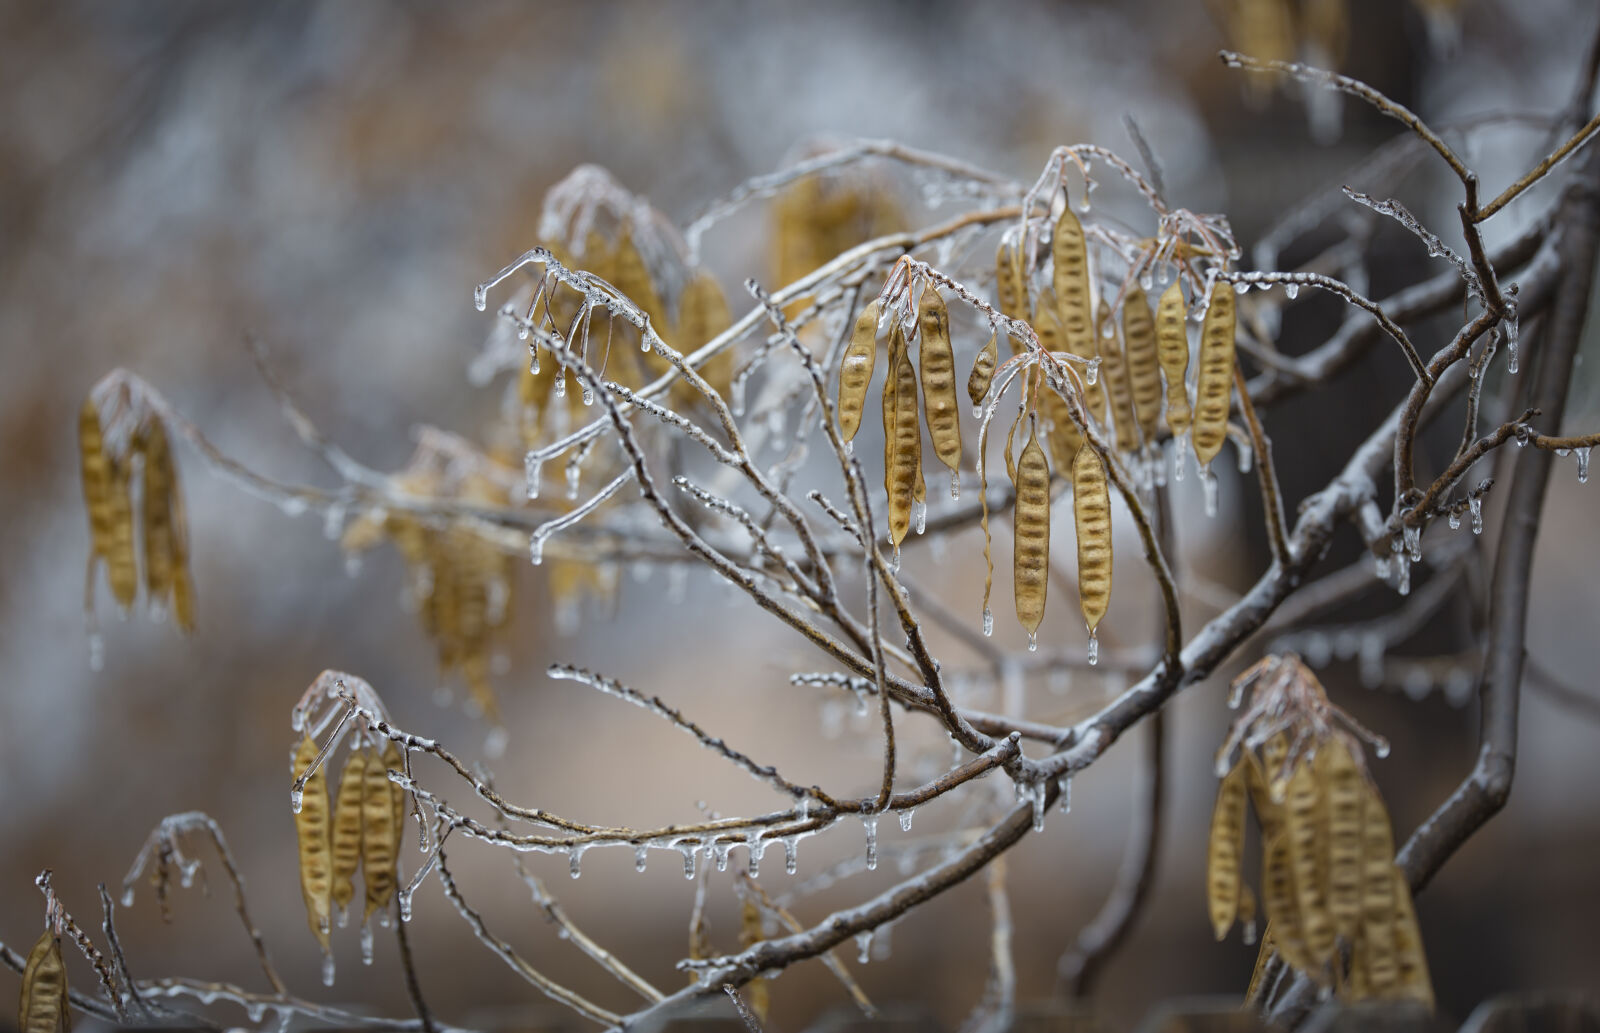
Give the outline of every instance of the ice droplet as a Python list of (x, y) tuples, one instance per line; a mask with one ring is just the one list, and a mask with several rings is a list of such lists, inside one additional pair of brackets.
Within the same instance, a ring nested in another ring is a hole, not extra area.
[(122, 907), (129, 908), (133, 906), (135, 899), (135, 892), (134, 887), (130, 885), (124, 888), (120, 901)]
[(871, 960), (871, 949), (873, 936), (872, 931), (868, 930), (857, 934), (855, 938), (858, 949), (858, 963), (865, 965)]
[(1404, 544), (1412, 562), (1421, 562), (1422, 556), (1420, 543), (1421, 533), (1420, 526), (1406, 526), (1403, 530)]
[(581, 467), (576, 463), (569, 463), (566, 468), (566, 474), (567, 500), (577, 500), (581, 484)]
[(982, 615), (982, 632), (985, 637), (992, 637), (994, 625), (994, 617), (992, 611), (986, 606)]
[(1374, 743), (1374, 753), (1380, 759), (1386, 759), (1390, 754), (1391, 750), (1391, 746), (1388, 740), (1380, 737)]
[(1471, 518), (1471, 524), (1474, 535), (1481, 535), (1483, 529), (1482, 506), (1481, 496), (1469, 499), (1469, 510)]
[(291, 806), (293, 813), (299, 814), (302, 806), (303, 789), (299, 788), (291, 788)]
[(733, 417), (743, 417), (745, 410), (745, 380), (741, 376), (733, 381), (730, 388), (730, 407)]
[(1184, 478), (1184, 470), (1188, 452), (1188, 437), (1180, 436), (1174, 439), (1172, 449), (1172, 478), (1174, 482), (1181, 482)]
[(1036, 783), (1030, 788), (1030, 793), (1033, 810), (1032, 825), (1034, 833), (1043, 832), (1045, 823), (1046, 798), (1047, 794), (1043, 783)]
[(878, 862), (877, 849), (877, 829), (878, 819), (875, 815), (864, 815), (862, 819), (866, 838), (866, 866), (868, 870), (875, 870)]
[(1087, 663), (1091, 666), (1097, 665), (1099, 657), (1099, 645), (1096, 631), (1090, 631), (1087, 646)]
[(1249, 474), (1253, 467), (1254, 454), (1252, 445), (1247, 442), (1236, 442), (1237, 458), (1237, 469), (1240, 474)]
[(1029, 632), (1028, 647), (1028, 652), (1036, 652), (1038, 648), (1037, 632)]
[(97, 632), (88, 634), (88, 660), (91, 671), (98, 672), (103, 671), (105, 664), (105, 647), (103, 637)]
[(1451, 530), (1459, 530), (1461, 523), (1461, 516), (1459, 512), (1452, 510), (1448, 516), (1448, 525)]
[(576, 846), (569, 849), (569, 874), (571, 878), (576, 879), (581, 876), (581, 860), (585, 848)]
[(641, 873), (646, 870), (648, 848), (643, 843), (635, 846), (634, 854), (635, 856), (635, 871)]
[(907, 808), (899, 812), (899, 819), (901, 830), (908, 833), (911, 831), (912, 827), (914, 812), (914, 808)]
[(853, 439), (843, 441), (843, 451), (846, 457), (850, 457), (853, 456), (854, 447), (853, 444)]
[(487, 284), (478, 284), (474, 290), (474, 305), (477, 311), (481, 312), (486, 310), (487, 302), (487, 292), (488, 288)]
[(951, 476), (951, 481), (950, 496), (953, 501), (960, 499), (960, 476), (959, 471), (952, 471)]
[(713, 857), (717, 872), (725, 872), (727, 868), (730, 844), (720, 841), (715, 841), (712, 848)]
[(915, 532), (919, 535), (924, 534), (926, 529), (927, 515), (927, 507), (925, 502), (917, 501), (913, 501), (913, 517)]
[(793, 836), (782, 839), (785, 855), (785, 872), (791, 876), (797, 873), (797, 839)]
[(529, 500), (539, 498), (541, 486), (543, 462), (531, 451), (524, 456), (524, 467), (526, 496)]
[(1088, 386), (1094, 386), (1098, 380), (1101, 359), (1097, 355), (1085, 366), (1085, 381)]
[(1518, 336), (1518, 320), (1514, 312), (1505, 322), (1505, 339), (1507, 347), (1507, 368), (1509, 373), (1513, 375), (1519, 373)]
[(529, 554), (531, 563), (536, 566), (542, 564), (542, 554), (545, 541), (548, 536), (544, 533), (536, 532), (530, 536)]
[(1588, 480), (1589, 466), (1591, 451), (1590, 445), (1576, 448), (1575, 453), (1577, 468), (1578, 480), (1580, 484), (1586, 484)]
[(1209, 463), (1200, 467), (1198, 475), (1204, 490), (1204, 497), (1205, 513), (1208, 518), (1214, 518), (1217, 514), (1219, 506), (1219, 479), (1209, 470)]
[(322, 965), (322, 979), (324, 986), (330, 987), (334, 985), (335, 973), (335, 964), (334, 959), (331, 953), (325, 953)]
[(1072, 804), (1072, 780), (1070, 776), (1064, 776), (1058, 782), (1058, 810), (1062, 813), (1070, 813)]
[(1139, 282), (1141, 290), (1149, 293), (1154, 287), (1154, 276), (1150, 268), (1147, 267), (1139, 276)]
[(1399, 594), (1403, 596), (1409, 595), (1411, 584), (1410, 573), (1412, 564), (1409, 554), (1401, 553), (1396, 556), (1396, 561), (1398, 572), (1398, 582), (1396, 587)]
[(678, 847), (683, 859), (685, 880), (693, 880), (695, 876), (697, 844), (690, 840), (678, 843)]
[(750, 877), (754, 878), (758, 876), (760, 865), (766, 845), (765, 841), (761, 839), (758, 832), (752, 831), (747, 838), (746, 844), (748, 855), (748, 869)]
[(559, 369), (556, 374), (554, 379), (553, 390), (554, 396), (559, 399), (565, 399), (567, 388), (567, 373), (565, 369)]
[(1284, 284), (1284, 291), (1285, 295), (1288, 300), (1295, 300), (1299, 291), (1299, 284), (1294, 282), (1289, 282)]
[(1234, 282), (1234, 288), (1237, 295), (1243, 295), (1247, 294), (1250, 288), (1250, 284), (1248, 281), (1241, 280)]
[(371, 921), (362, 923), (360, 934), (360, 948), (363, 965), (369, 965), (373, 964), (374, 950), (374, 934)]

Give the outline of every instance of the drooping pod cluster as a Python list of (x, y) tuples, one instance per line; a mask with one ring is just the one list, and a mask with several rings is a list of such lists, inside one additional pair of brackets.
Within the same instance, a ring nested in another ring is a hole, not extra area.
[(1221, 940), (1236, 921), (1247, 890), (1241, 876), (1246, 804), (1254, 810), (1261, 832), (1262, 895), (1267, 919), (1257, 976), (1271, 954), (1348, 1000), (1413, 999), (1432, 1007), (1433, 996), (1420, 934), (1405, 877), (1395, 864), (1389, 814), (1367, 771), (1358, 734), (1371, 736), (1331, 705), (1314, 676), (1295, 656), (1268, 657), (1241, 677), (1238, 689), (1254, 688), (1250, 701), (1218, 759), (1223, 774), (1210, 828), (1207, 883), (1208, 907), (1215, 934)]
[(18, 1009), (17, 1028), (22, 1033), (70, 1033), (71, 1025), (67, 978), (59, 935), (52, 923), (38, 939), (27, 956), (24, 968)]
[[(86, 608), (93, 627), (93, 591), (98, 568), (104, 564), (113, 597), (125, 611), (136, 602), (142, 585), (147, 607), (158, 617), (170, 612), (176, 624), (185, 632), (194, 629), (195, 605), (182, 496), (167, 428), (146, 384), (129, 374), (117, 370), (100, 381), (81, 405), (79, 423), (79, 452), (81, 477), (90, 533), (90, 548), (86, 580)], [(133, 506), (136, 474), (141, 481), (138, 485), (139, 508)]]

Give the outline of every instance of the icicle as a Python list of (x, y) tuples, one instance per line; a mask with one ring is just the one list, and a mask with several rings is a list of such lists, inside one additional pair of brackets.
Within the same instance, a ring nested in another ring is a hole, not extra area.
[(1174, 482), (1181, 482), (1184, 478), (1184, 469), (1188, 451), (1188, 439), (1182, 435), (1173, 440), (1172, 455), (1172, 478)]
[(1448, 514), (1448, 525), (1451, 530), (1459, 530), (1462, 521), (1460, 512), (1453, 510)]
[(554, 378), (553, 391), (555, 397), (559, 399), (564, 399), (567, 391), (567, 371), (563, 368), (558, 370)]
[(853, 456), (854, 449), (853, 440), (845, 440), (843, 443), (843, 451), (846, 457), (850, 457)]
[(1072, 780), (1070, 776), (1063, 776), (1058, 782), (1058, 808), (1061, 813), (1070, 813), (1072, 804)]
[(543, 549), (547, 534), (537, 531), (530, 536), (529, 554), (531, 563), (536, 566), (541, 565)]
[(1376, 577), (1381, 581), (1388, 582), (1391, 576), (1391, 560), (1386, 556), (1374, 556), (1374, 572)]
[(901, 551), (899, 545), (896, 545), (893, 551), (890, 564), (890, 571), (897, 574), (900, 570), (901, 558)]
[(1284, 292), (1287, 299), (1292, 301), (1296, 299), (1299, 291), (1299, 284), (1295, 282), (1288, 282), (1284, 284)]
[(246, 1014), (248, 1019), (251, 1023), (258, 1024), (264, 1020), (266, 1011), (266, 1004), (263, 1002), (251, 1001), (246, 1006)]
[(569, 861), (569, 874), (571, 878), (576, 879), (581, 876), (581, 859), (586, 847), (582, 846), (575, 846), (568, 849)]
[(683, 859), (684, 875), (686, 880), (693, 880), (695, 876), (697, 844), (691, 840), (679, 842), (678, 847)]
[(785, 870), (788, 875), (795, 875), (797, 871), (797, 837), (789, 836), (782, 839), (785, 855)]
[(322, 979), (324, 986), (330, 987), (334, 985), (335, 973), (335, 964), (333, 956), (330, 952), (325, 952), (322, 967)]
[(1029, 790), (1033, 811), (1032, 826), (1035, 833), (1044, 831), (1046, 803), (1046, 793), (1043, 783), (1035, 783)]
[(1097, 383), (1100, 368), (1101, 358), (1097, 356), (1088, 362), (1085, 368), (1085, 381), (1087, 385), (1092, 387)]
[(581, 484), (581, 466), (575, 462), (568, 462), (566, 469), (566, 495), (568, 500), (577, 500)]
[(369, 966), (373, 963), (374, 955), (374, 934), (371, 921), (363, 922), (360, 933), (360, 947), (362, 963)]
[(1037, 633), (1030, 630), (1028, 640), (1028, 652), (1037, 652), (1038, 646)]
[(712, 848), (712, 854), (717, 872), (725, 872), (727, 868), (730, 844), (722, 841), (714, 841)]
[(912, 515), (916, 534), (920, 535), (925, 534), (927, 518), (927, 507), (924, 501), (914, 501)]
[(135, 890), (133, 885), (125, 886), (120, 900), (122, 908), (130, 908), (133, 906), (135, 899)]
[(871, 960), (871, 948), (873, 936), (872, 930), (868, 930), (857, 934), (855, 938), (858, 949), (858, 963), (865, 965)]
[(1518, 338), (1518, 320), (1513, 309), (1512, 315), (1505, 321), (1505, 340), (1507, 348), (1507, 371), (1515, 376), (1519, 371)]
[(474, 304), (477, 311), (481, 312), (486, 310), (487, 300), (487, 292), (490, 286), (486, 283), (477, 285), (474, 289)]
[(1591, 449), (1590, 445), (1576, 448), (1575, 453), (1577, 466), (1578, 482), (1582, 484), (1587, 484)]
[(759, 870), (766, 844), (757, 831), (751, 831), (747, 837), (746, 845), (748, 854), (748, 864), (749, 874), (753, 879), (759, 875)]
[(646, 871), (648, 847), (644, 844), (637, 844), (634, 849), (635, 871), (641, 873)]
[(953, 501), (960, 499), (960, 476), (959, 471), (952, 471), (951, 476), (951, 481), (950, 496)]
[(1253, 448), (1249, 442), (1240, 441), (1235, 443), (1237, 452), (1237, 469), (1240, 474), (1248, 474), (1252, 471), (1254, 457)]
[(1404, 546), (1409, 555), (1411, 562), (1421, 562), (1422, 558), (1420, 541), (1421, 535), (1421, 527), (1407, 525), (1403, 530)]
[(899, 811), (899, 820), (902, 831), (909, 833), (912, 827), (914, 812), (914, 808), (907, 808)]
[(875, 870), (878, 862), (877, 849), (877, 827), (878, 819), (876, 815), (864, 815), (862, 819), (866, 838), (866, 866), (868, 870)]
[(1090, 631), (1087, 646), (1087, 663), (1091, 666), (1097, 665), (1099, 657), (1099, 645), (1097, 637), (1097, 631)]
[(524, 457), (524, 469), (526, 497), (530, 499), (535, 499), (539, 498), (541, 486), (543, 461), (538, 458), (534, 452), (530, 451)]
[(994, 625), (994, 617), (992, 611), (987, 607), (985, 607), (982, 614), (982, 632), (985, 637), (992, 637)]
[(1483, 529), (1482, 506), (1481, 496), (1474, 496), (1469, 501), (1469, 510), (1471, 517), (1472, 530), (1474, 535), (1481, 535)]
[(1204, 489), (1205, 503), (1205, 513), (1208, 518), (1214, 518), (1217, 514), (1219, 506), (1219, 479), (1209, 469), (1209, 464), (1200, 467), (1198, 475)]
[(88, 660), (91, 671), (98, 672), (103, 671), (105, 664), (105, 648), (103, 636), (98, 632), (91, 632), (88, 636)]
[(1240, 280), (1234, 282), (1234, 289), (1237, 295), (1241, 296), (1247, 294), (1250, 288), (1250, 281)]
[(1248, 947), (1255, 945), (1257, 936), (1256, 921), (1254, 916), (1244, 924), (1243, 931), (1243, 944)]
[(1410, 591), (1410, 573), (1412, 562), (1409, 554), (1403, 552), (1396, 555), (1396, 561), (1398, 572), (1398, 581), (1396, 588), (1399, 594), (1406, 597)]
[(346, 507), (343, 502), (335, 501), (329, 505), (324, 514), (323, 534), (327, 540), (338, 540), (342, 534), (346, 513)]
[(732, 382), (730, 390), (730, 407), (733, 417), (743, 417), (745, 410), (745, 380), (742, 376)]
[(303, 788), (291, 787), (291, 806), (293, 813), (299, 814), (302, 806)]

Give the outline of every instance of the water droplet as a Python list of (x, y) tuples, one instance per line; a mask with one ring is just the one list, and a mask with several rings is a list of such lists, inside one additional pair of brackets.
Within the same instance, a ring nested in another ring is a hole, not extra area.
[(331, 953), (325, 953), (322, 966), (322, 979), (324, 986), (333, 986), (335, 977), (335, 964), (334, 959)]
[(637, 844), (634, 849), (635, 865), (635, 871), (641, 873), (646, 871), (648, 846), (641, 844)]
[(1037, 633), (1035, 632), (1029, 632), (1028, 649), (1029, 652), (1036, 652), (1038, 648)]
[(994, 617), (992, 611), (986, 606), (982, 615), (982, 632), (985, 637), (992, 637), (994, 626)]
[(362, 924), (360, 935), (360, 948), (363, 965), (372, 965), (374, 956), (374, 934), (371, 922), (367, 921)]
[(1575, 450), (1578, 478), (1579, 484), (1587, 484), (1591, 451), (1591, 446), (1583, 446)]
[(857, 934), (855, 939), (858, 949), (858, 963), (865, 965), (871, 960), (871, 948), (873, 936), (873, 932), (869, 930)]
[(1091, 666), (1097, 665), (1099, 657), (1099, 645), (1097, 637), (1097, 631), (1090, 631), (1087, 646), (1087, 663)]
[(696, 861), (697, 843), (691, 840), (679, 842), (678, 847), (683, 859), (685, 880), (693, 880), (696, 872)]
[(524, 457), (524, 466), (526, 497), (530, 499), (535, 499), (539, 498), (541, 486), (543, 462), (531, 451)]
[(1474, 535), (1481, 535), (1483, 528), (1482, 505), (1481, 495), (1469, 499), (1469, 508), (1472, 530)]
[(797, 838), (792, 836), (783, 838), (783, 845), (785, 853), (785, 872), (791, 876), (797, 873)]
[(1199, 478), (1203, 486), (1205, 499), (1205, 513), (1208, 518), (1214, 518), (1217, 514), (1219, 506), (1219, 480), (1209, 469), (1209, 463), (1199, 468)]
[(580, 846), (569, 848), (569, 874), (571, 878), (576, 879), (581, 876), (581, 861), (585, 848)]
[(531, 535), (529, 552), (531, 564), (536, 565), (542, 565), (542, 554), (545, 541), (548, 535), (540, 532), (536, 532)]
[(902, 831), (909, 833), (912, 827), (914, 812), (914, 808), (907, 808), (899, 812), (899, 820)]
[(950, 496), (953, 501), (960, 499), (960, 476), (959, 471), (952, 471), (951, 478)]
[(1284, 291), (1287, 299), (1292, 300), (1296, 300), (1299, 290), (1299, 284), (1294, 282), (1289, 282), (1284, 284)]
[(875, 815), (864, 815), (862, 819), (866, 838), (866, 866), (868, 870), (875, 870), (878, 862), (877, 849), (877, 829), (878, 819)]
[(1380, 759), (1386, 759), (1390, 754), (1391, 750), (1391, 746), (1388, 740), (1384, 738), (1378, 738), (1374, 744), (1374, 751), (1376, 756)]

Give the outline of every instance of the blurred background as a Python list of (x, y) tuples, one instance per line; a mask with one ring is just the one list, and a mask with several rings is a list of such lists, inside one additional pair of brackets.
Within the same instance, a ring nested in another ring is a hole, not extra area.
[[(500, 392), (470, 386), (465, 371), (492, 326), (471, 304), (471, 287), (533, 243), (542, 193), (578, 163), (600, 163), (681, 225), (746, 177), (779, 167), (816, 137), (890, 137), (1031, 181), (1054, 145), (1090, 141), (1132, 155), (1123, 116), (1135, 116), (1165, 165), (1169, 195), (1190, 209), (1227, 213), (1246, 252), (1274, 220), (1399, 132), (1367, 111), (1283, 89), (1250, 91), (1214, 57), (1221, 45), (1250, 46), (1223, 8), (1175, 0), (948, 3), (28, 3), (0, 2), (0, 939), (26, 947), (42, 914), (32, 877), (48, 865), (70, 910), (96, 925), (95, 882), (118, 884), (149, 829), (169, 812), (206, 810), (230, 837), (274, 959), (301, 995), (408, 1013), (391, 937), (364, 969), (352, 930), (335, 931), (340, 980), (324, 990), (298, 892), (286, 773), (289, 707), (322, 668), (348, 669), (374, 683), (399, 723), (481, 758), (485, 726), (456, 703), (438, 704), (434, 651), (399, 604), (404, 570), (387, 549), (350, 577), (316, 517), (294, 519), (217, 478), (181, 452), (201, 619), (190, 639), (139, 614), (122, 622), (100, 588), (106, 668), (90, 671), (81, 603), (87, 540), (76, 461), (76, 408), (92, 383), (116, 365), (135, 370), (251, 468), (289, 482), (335, 483), (284, 422), (241, 343), (253, 332), (313, 419), (360, 460), (385, 471), (405, 462), (422, 422), (475, 437), (498, 417)], [(591, 608), (570, 636), (552, 627), (540, 570), (518, 569), (518, 615), (497, 686), (513, 741), (495, 771), (506, 796), (589, 821), (644, 824), (771, 806), (773, 797), (647, 714), (541, 672), (552, 661), (588, 664), (663, 697), (797, 780), (869, 790), (877, 761), (875, 724), (786, 682), (819, 660), (701, 573), (677, 608), (660, 573), (623, 578), (615, 613)], [(1512, 803), (1417, 900), (1441, 1010), (1459, 1019), (1484, 997), (1518, 988), (1599, 988), (1600, 725), (1588, 711), (1528, 692)], [(1334, 61), (1435, 121), (1494, 111), (1551, 113), (1568, 101), (1597, 13), (1583, 0), (1469, 0), (1420, 4), (1351, 0)], [(1170, 710), (1169, 805), (1153, 903), (1104, 977), (1094, 1005), (1121, 1027), (1174, 996), (1243, 993), (1255, 950), (1212, 940), (1203, 905), (1204, 837), (1215, 786), (1209, 763), (1227, 722), (1223, 676), (1186, 692)], [(1057, 959), (1106, 894), (1123, 847), (1138, 752), (1131, 736), (1074, 786), (1073, 809), (1011, 853), (1020, 999), (1048, 997)], [(655, 852), (641, 875), (626, 852), (599, 851), (572, 883), (562, 858), (530, 859), (580, 925), (658, 985), (677, 986), (693, 892), (675, 855)], [(1596, 487), (1580, 487), (1570, 460), (1557, 463), (1539, 546), (1528, 642), (1547, 679), (1591, 694), (1600, 581)], [(1332, 697), (1396, 744), (1376, 773), (1402, 836), (1432, 809), (1469, 766), (1477, 742), (1473, 707), (1364, 687), (1353, 663), (1325, 670)], [(914, 1002), (952, 1028), (980, 996), (987, 969), (987, 918), (980, 879), (905, 918), (869, 965), (849, 965), (879, 1002)], [(1395, 396), (1398, 358), (1378, 353), (1318, 393), (1266, 414), (1291, 505), (1322, 484)], [(410, 925), (426, 995), (448, 1021), (523, 1026), (552, 1011), (478, 944), (431, 885)], [(135, 973), (260, 982), (215, 869), (211, 896), (179, 891), (169, 925), (146, 893), (118, 921)], [(613, 983), (554, 935), (500, 855), (462, 845), (454, 858), (468, 895), (541, 970), (603, 1000), (619, 1000)], [(1242, 589), (1265, 562), (1252, 482), (1225, 481), (1223, 513), (1206, 523), (1192, 497), (1178, 537), (1206, 583)], [(753, 213), (712, 232), (706, 256), (727, 289), (770, 270), (763, 221)], [(773, 984), (774, 1023), (794, 1030), (846, 998), (814, 961)], [(908, 569), (976, 620), (977, 538), (960, 538), (946, 567), (913, 548)], [(1373, 244), (1371, 297), (1437, 271), (1410, 237), (1384, 229)], [(1059, 719), (1086, 712), (1120, 687), (1111, 675), (1030, 685), (1029, 713)], [(1492, 191), (1532, 162), (1543, 136), (1510, 127), (1468, 151)], [(1436, 229), (1453, 225), (1451, 187), (1426, 164), (1390, 188)], [(810, 921), (891, 884), (891, 862), (796, 907)], [(858, 825), (801, 844), (799, 879), (862, 850)], [(1592, 339), (1568, 411), (1571, 434), (1600, 424)], [(1320, 302), (1293, 310), (1285, 350), (1319, 343), (1340, 312)], [(712, 938), (733, 948), (738, 914), (726, 875), (712, 886)], [(1120, 634), (1134, 641), (1153, 602), (1130, 563)], [(1398, 601), (1378, 586), (1344, 617), (1380, 616)], [(1501, 239), (1554, 195), (1547, 189), (1506, 213)], [(910, 750), (949, 756), (946, 742), (909, 722)], [(907, 835), (885, 822), (884, 846), (941, 828), (936, 807)], [(777, 893), (795, 883), (770, 856), (761, 880)], [(1424, 634), (1419, 651), (1455, 649), (1446, 627)], [(1425, 354), (1448, 327), (1416, 332)], [(1195, 599), (1190, 628), (1214, 611)]]

